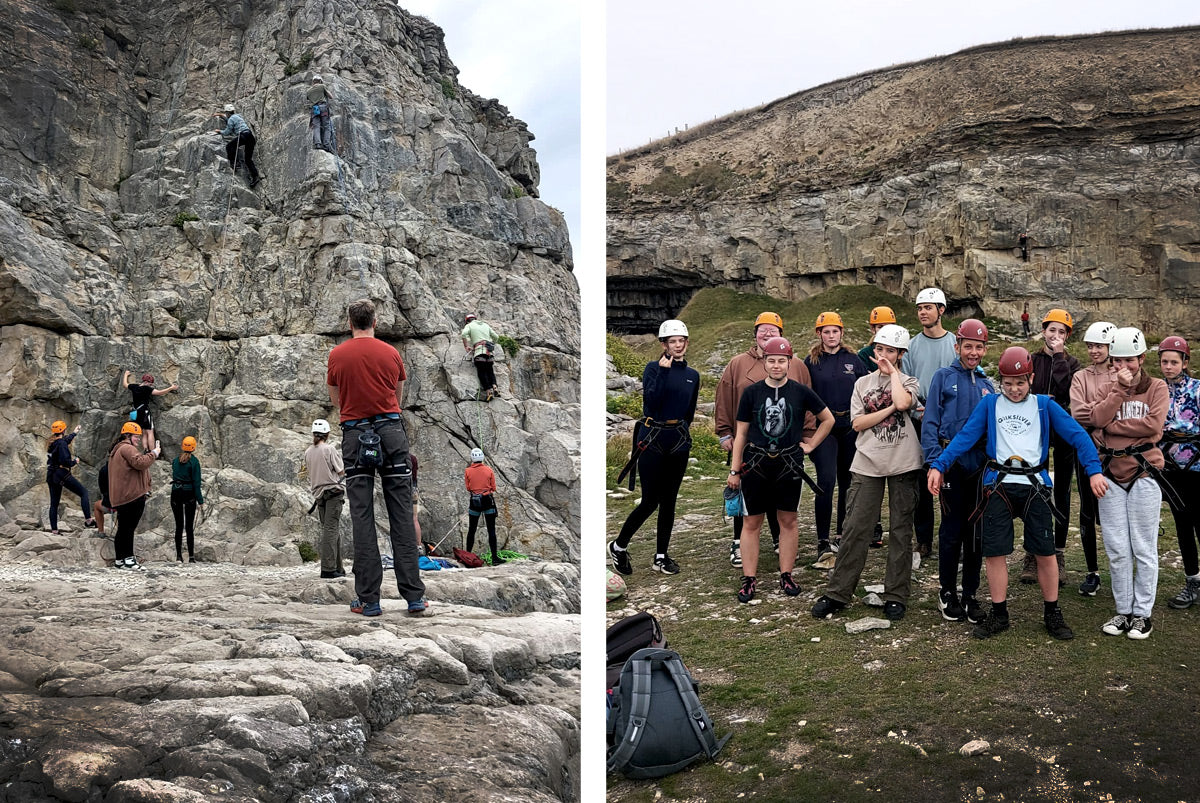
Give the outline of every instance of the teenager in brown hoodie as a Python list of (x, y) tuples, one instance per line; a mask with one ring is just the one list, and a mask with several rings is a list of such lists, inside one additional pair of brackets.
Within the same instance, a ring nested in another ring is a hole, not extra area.
[(121, 429), (121, 437), (109, 452), (108, 460), (109, 498), (117, 512), (117, 531), (115, 537), (115, 568), (141, 570), (141, 566), (134, 556), (134, 532), (144, 512), (147, 497), (150, 492), (150, 481), (149, 470), (160, 453), (161, 447), (157, 444), (151, 452), (142, 452), (142, 428), (134, 422), (126, 422)]

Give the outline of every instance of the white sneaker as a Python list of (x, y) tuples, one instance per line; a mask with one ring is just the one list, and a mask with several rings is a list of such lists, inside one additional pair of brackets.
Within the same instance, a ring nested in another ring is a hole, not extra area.
[(1152, 621), (1150, 617), (1135, 616), (1131, 616), (1127, 637), (1131, 639), (1143, 640), (1149, 637), (1153, 630)]
[(739, 567), (742, 566), (742, 560), (740, 546), (740, 541), (733, 541), (731, 544), (729, 558), (730, 564), (735, 567)]

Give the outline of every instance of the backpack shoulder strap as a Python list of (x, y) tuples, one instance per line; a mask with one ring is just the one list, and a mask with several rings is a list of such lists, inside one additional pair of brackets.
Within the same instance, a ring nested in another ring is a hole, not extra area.
[(652, 658), (640, 654), (645, 651), (640, 650), (629, 659), (623, 672), (622, 685), (626, 681), (630, 683), (631, 692), (630, 696), (631, 704), (626, 723), (625, 732), (608, 757), (607, 766), (608, 771), (621, 771), (637, 749), (645, 730), (651, 702), (651, 691)]
[(688, 672), (679, 658), (676, 656), (664, 661), (688, 712), (690, 722), (697, 739), (710, 759), (714, 758), (732, 735), (728, 734), (720, 740), (716, 739), (711, 722), (697, 695), (693, 679)]

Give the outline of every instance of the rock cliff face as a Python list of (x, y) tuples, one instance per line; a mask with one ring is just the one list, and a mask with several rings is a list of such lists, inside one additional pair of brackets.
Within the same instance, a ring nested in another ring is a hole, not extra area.
[[(378, 336), (399, 347), (408, 368), (406, 421), (420, 466), (426, 535), (440, 537), (466, 518), (462, 474), (471, 446), (484, 448), (501, 484), (501, 538), (512, 548), (556, 560), (578, 561), (578, 294), (563, 216), (537, 199), (538, 169), (530, 132), (497, 101), (481, 99), (459, 85), (439, 28), (386, 2), (339, 0), (103, 3), (96, 0), (13, 0), (0, 9), (0, 60), (7, 91), (0, 100), (0, 502), (11, 511), (45, 509), (44, 433), (55, 417), (84, 427), (75, 445), (84, 481), (95, 494), (95, 471), (130, 407), (120, 371), (148, 372), (182, 389), (157, 401), (156, 428), (173, 456), (183, 435), (197, 435), (212, 509), (203, 537), (220, 560), (288, 563), (306, 523), (307, 489), (295, 480), (312, 418), (331, 415), (324, 380), (326, 355), (348, 332), (344, 313), (349, 300), (370, 296), (379, 308)], [(503, 398), (486, 405), (474, 400), (478, 382), (457, 334), (465, 312), (475, 311), (520, 345), (497, 364)], [(265, 178), (255, 191), (231, 171), (212, 114), (232, 101), (259, 137), (255, 160)], [(317, 72), (332, 93), (338, 156), (311, 148), (305, 94)], [(153, 495), (142, 530), (161, 533), (171, 522), (165, 493)], [(152, 475), (160, 492), (168, 478), (164, 460)]]
[[(1200, 84), (1194, 68), (1200, 55), (1200, 28), (1004, 43), (833, 82), (611, 158), (608, 165), (608, 295), (610, 328), (620, 331), (647, 331), (677, 311), (697, 288), (716, 285), (797, 300), (836, 284), (877, 283), (892, 292), (913, 296), (922, 285), (941, 285), (955, 307), (1014, 319), (1028, 301), (1031, 313), (1064, 304), (1083, 321), (1099, 317), (1194, 335), (1200, 330), (1192, 311), (1200, 292)], [(1028, 231), (1031, 259), (1022, 261), (1017, 238)]]

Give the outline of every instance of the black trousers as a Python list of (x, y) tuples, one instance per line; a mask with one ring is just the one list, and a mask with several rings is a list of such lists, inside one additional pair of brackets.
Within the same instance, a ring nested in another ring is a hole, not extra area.
[[(670, 452), (668, 445), (661, 451), (656, 448), (657, 443), (639, 456), (637, 467), (643, 491), (641, 502), (628, 516), (616, 540), (617, 545), (623, 548), (627, 547), (633, 536), (656, 509), (658, 510), (656, 554), (667, 554), (674, 522), (677, 497), (688, 462), (691, 441), (687, 445)], [(663, 435), (659, 438), (669, 440), (669, 436)]]
[(1200, 555), (1198, 555), (1198, 538), (1200, 538), (1200, 518), (1195, 507), (1200, 496), (1200, 472), (1190, 471), (1169, 470), (1164, 473), (1167, 480), (1186, 504), (1186, 508), (1178, 509), (1171, 504), (1171, 511), (1175, 521), (1178, 540), (1185, 574), (1192, 576), (1200, 572)]
[(494, 361), (491, 359), (474, 358), (474, 363), (482, 390), (494, 389), (497, 385), (494, 369)]
[(194, 492), (189, 489), (173, 489), (171, 494), (170, 501), (175, 523), (175, 541), (177, 557), (182, 557), (183, 534), (186, 527), (187, 549), (189, 557), (194, 556), (194, 522), (197, 506)]
[(144, 512), (147, 498), (143, 496), (116, 508), (117, 516), (117, 530), (114, 540), (116, 560), (121, 560), (134, 556), (134, 534)]
[(481, 515), (484, 519), (488, 535), (489, 548), (493, 557), (498, 555), (496, 528), (496, 522), (497, 514), (493, 494), (484, 494), (478, 510), (473, 509), (469, 511), (469, 525), (466, 546), (467, 552), (473, 552), (476, 532)]
[(226, 145), (226, 153), (231, 166), (236, 172), (237, 166), (237, 152), (240, 146), (242, 152), (242, 159), (250, 176), (252, 181), (257, 181), (260, 175), (253, 160), (256, 140), (252, 132), (247, 132), (231, 139)]

